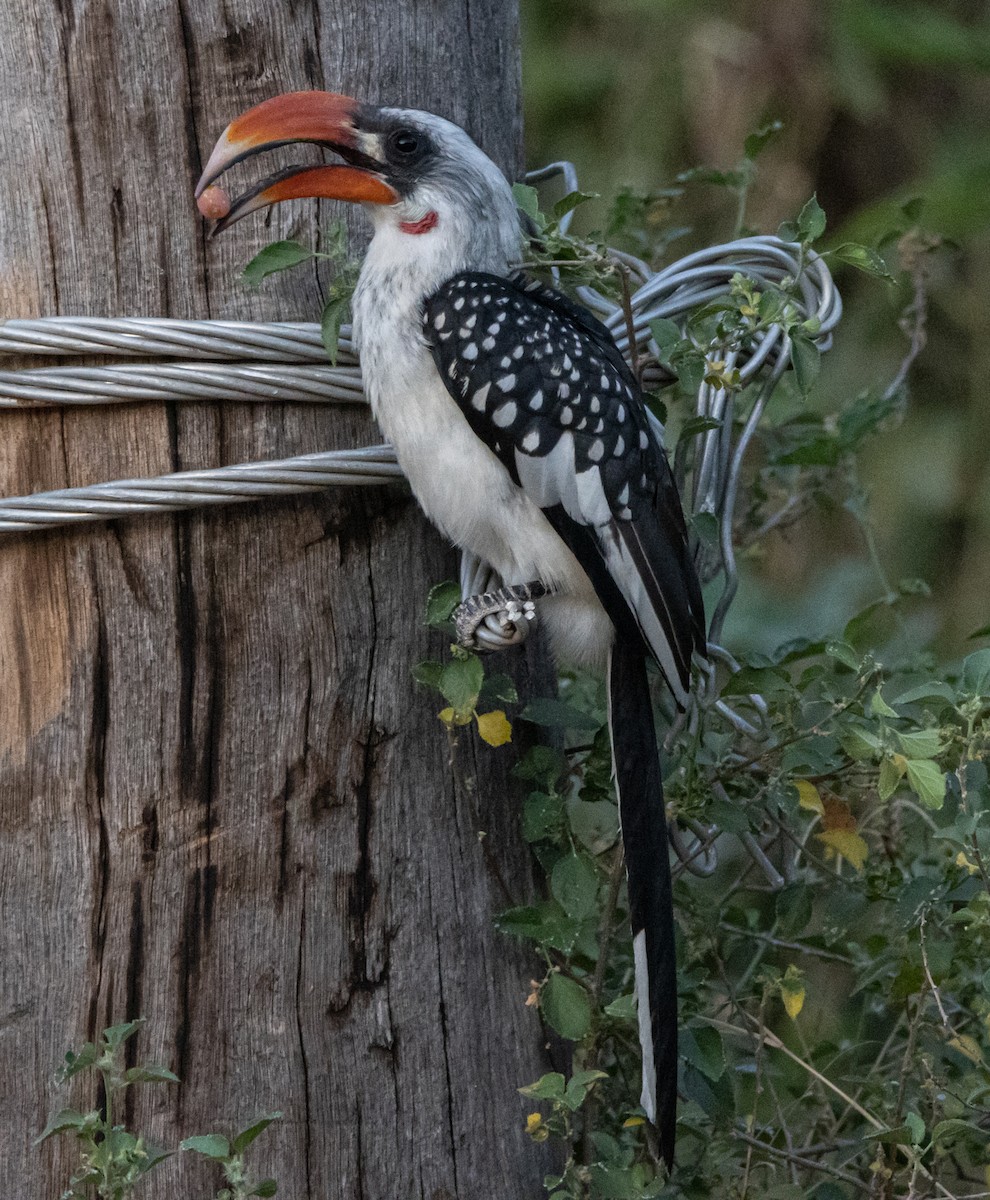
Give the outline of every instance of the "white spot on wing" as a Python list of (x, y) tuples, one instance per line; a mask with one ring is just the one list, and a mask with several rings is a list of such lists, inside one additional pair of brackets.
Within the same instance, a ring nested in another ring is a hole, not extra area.
[(544, 400), (544, 394), (539, 388), (532, 396), (529, 401), (529, 406), (532, 411), (538, 411), (543, 408)]
[(468, 342), (463, 348), (461, 353), (463, 358), (469, 361), (477, 360), (478, 352), (478, 348), (476, 344), (472, 342)]
[(515, 374), (509, 374), (497, 380), (497, 386), (504, 392), (510, 392), (515, 386), (516, 382), (516, 378)]
[(435, 318), (433, 323), (435, 329), (440, 330), (444, 326), (446, 318), (446, 313), (441, 311)]
[(591, 445), (588, 451), (588, 456), (591, 461), (596, 462), (600, 461), (604, 454), (604, 442), (600, 439), (596, 439)]
[(471, 402), (473, 407), (479, 411), (484, 411), (490, 387), (490, 383), (486, 383), (473, 394)]
[(621, 434), (617, 438), (613, 453), (613, 457), (619, 457), (625, 452), (625, 444), (624, 439)]
[(529, 453), (535, 452), (538, 447), (540, 439), (538, 431), (534, 430), (526, 434), (522, 442), (522, 446), (523, 450)]
[(577, 491), (582, 514), (585, 523), (595, 525), (605, 525), (612, 516), (601, 478), (601, 473), (596, 466), (579, 473), (576, 477)]
[(503, 404), (495, 410), (493, 417), (494, 423), (502, 429), (512, 424), (516, 417), (517, 413), (517, 407), (515, 402), (510, 401)]

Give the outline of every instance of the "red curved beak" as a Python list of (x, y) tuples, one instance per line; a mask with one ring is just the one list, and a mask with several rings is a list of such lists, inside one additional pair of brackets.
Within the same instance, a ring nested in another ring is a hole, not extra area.
[(284, 144), (307, 142), (327, 147), (349, 161), (343, 164), (287, 168), (237, 197), (231, 204), (229, 212), (214, 227), (217, 233), (249, 213), (284, 200), (317, 197), (378, 204), (394, 204), (400, 197), (381, 175), (374, 160), (362, 152), (356, 120), (362, 106), (353, 98), (339, 94), (314, 91), (287, 93), (265, 101), (232, 120), (218, 140), (195, 190), (197, 198), (232, 165), (248, 157)]

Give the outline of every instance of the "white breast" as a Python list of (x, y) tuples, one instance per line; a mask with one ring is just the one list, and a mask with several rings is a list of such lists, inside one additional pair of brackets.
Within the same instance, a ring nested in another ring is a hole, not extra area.
[[(503, 464), (474, 433), (443, 384), (421, 334), (418, 295), (413, 303), (398, 303), (395, 279), (383, 293), (364, 277), (355, 298), (355, 337), (360, 349), (364, 385), (377, 420), (393, 447), (418, 501), (429, 519), (458, 546), (467, 548), (491, 564), (506, 583), (524, 583), (538, 579), (558, 590), (560, 596), (540, 603), (540, 616), (549, 631), (559, 660), (602, 669), (614, 631), (583, 570), (540, 510), (512, 480)], [(378, 304), (378, 297), (388, 296), (388, 304)]]

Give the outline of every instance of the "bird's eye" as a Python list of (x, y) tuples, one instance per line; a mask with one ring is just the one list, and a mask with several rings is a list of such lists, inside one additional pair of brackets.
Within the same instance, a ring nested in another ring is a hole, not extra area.
[(410, 156), (416, 153), (420, 146), (419, 137), (412, 131), (405, 128), (394, 133), (390, 140), (392, 146), (401, 156)]

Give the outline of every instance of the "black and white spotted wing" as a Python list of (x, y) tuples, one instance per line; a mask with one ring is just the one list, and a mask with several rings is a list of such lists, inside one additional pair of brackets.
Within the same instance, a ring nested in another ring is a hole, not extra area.
[(682, 509), (666, 458), (653, 433), (639, 389), (607, 329), (591, 315), (559, 293), (519, 273), (509, 278), (466, 272), (452, 278), (425, 301), (423, 328), (439, 372), (475, 432), (498, 456), (518, 484), (541, 507), (588, 574), (616, 627), (642, 638), (678, 699), (683, 701), (689, 681), (691, 649), (704, 646), (702, 601), (688, 547)]

